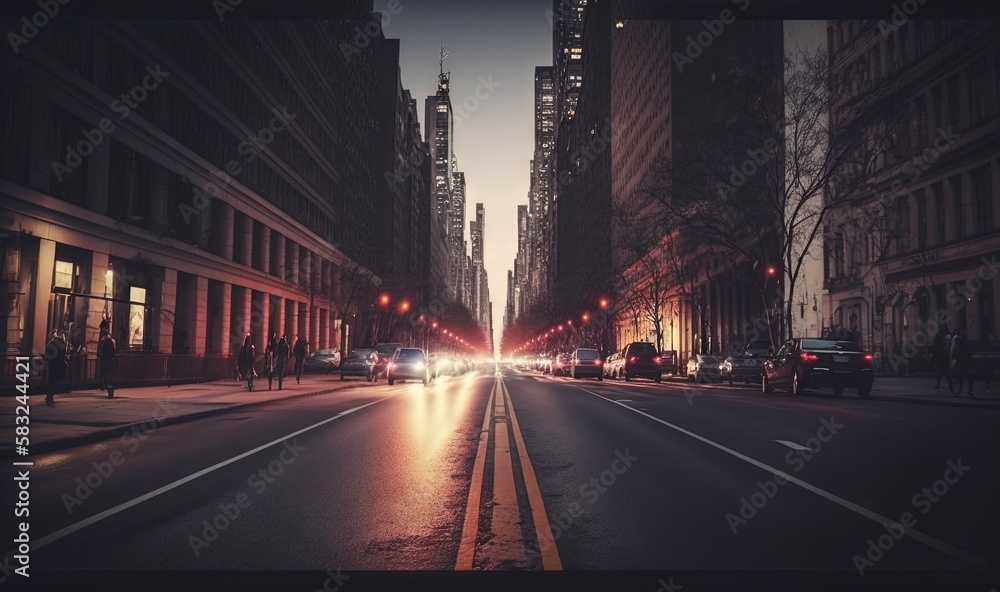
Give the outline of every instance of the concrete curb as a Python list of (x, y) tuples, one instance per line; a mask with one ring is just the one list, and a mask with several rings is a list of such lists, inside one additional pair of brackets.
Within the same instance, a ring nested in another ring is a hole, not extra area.
[[(73, 448), (87, 444), (116, 438), (151, 421), (156, 423), (157, 428), (170, 425), (175, 425), (197, 420), (207, 417), (272, 403), (328, 394), (349, 388), (345, 386), (289, 396), (235, 404), (219, 408), (181, 415), (167, 417), (158, 421), (154, 418), (150, 418), (84, 434), (30, 445), (32, 456)], [(0, 453), (0, 460), (27, 458), (16, 456), (13, 447)]]

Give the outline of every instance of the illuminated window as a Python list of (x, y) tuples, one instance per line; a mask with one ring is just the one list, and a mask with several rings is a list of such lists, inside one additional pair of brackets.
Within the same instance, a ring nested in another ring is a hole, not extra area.
[(75, 267), (73, 263), (68, 261), (63, 261), (57, 260), (55, 264), (54, 287), (57, 288), (72, 291), (73, 285)]
[(144, 329), (145, 313), (146, 289), (138, 287), (130, 287), (129, 333), (128, 338), (130, 347), (142, 347), (144, 343)]

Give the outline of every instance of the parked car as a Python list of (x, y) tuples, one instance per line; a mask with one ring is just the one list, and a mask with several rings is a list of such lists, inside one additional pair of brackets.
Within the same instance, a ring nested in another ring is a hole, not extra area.
[(576, 379), (589, 376), (598, 378), (598, 380), (603, 380), (603, 362), (599, 350), (588, 348), (578, 348), (573, 353), (571, 360), (570, 372), (573, 378)]
[(378, 354), (376, 350), (372, 349), (357, 349), (352, 351), (342, 363), (340, 367), (340, 380), (344, 380), (349, 376), (358, 376), (366, 378), (370, 382), (377, 380), (378, 374), (377, 375)]
[(561, 353), (553, 359), (551, 374), (555, 376), (569, 376), (572, 363), (572, 354), (568, 353)]
[(420, 380), (425, 386), (429, 384), (431, 376), (426, 357), (422, 349), (414, 348), (401, 348), (396, 350), (387, 367), (387, 377), (390, 387), (397, 381), (404, 380)]
[(620, 374), (624, 364), (624, 359), (622, 351), (618, 351), (609, 356), (605, 361), (604, 366), (604, 377), (611, 379), (616, 379), (620, 377)]
[(689, 381), (699, 383), (713, 381), (717, 381), (721, 378), (719, 369), (721, 362), (718, 356), (712, 355), (707, 355), (697, 354), (689, 359), (687, 368), (687, 372)]
[(621, 373), (627, 383), (634, 378), (644, 377), (660, 382), (662, 381), (663, 361), (654, 344), (649, 342), (634, 342), (628, 344), (622, 352), (624, 363)]
[(743, 357), (762, 358), (766, 358), (773, 347), (772, 342), (768, 339), (761, 339), (748, 342), (742, 351)]
[(324, 349), (313, 352), (306, 357), (303, 364), (303, 370), (306, 372), (323, 372), (327, 374), (338, 369), (341, 362), (341, 353), (337, 348), (331, 349)]
[(734, 384), (734, 381), (741, 381), (747, 384), (757, 384), (761, 379), (761, 374), (763, 370), (763, 362), (765, 358), (760, 358), (741, 356), (734, 356), (730, 355), (720, 365), (720, 379), (727, 380), (730, 385)]
[(799, 395), (809, 388), (832, 388), (835, 395), (841, 396), (845, 388), (857, 388), (860, 397), (868, 398), (874, 385), (873, 354), (865, 351), (860, 345), (853, 341), (833, 339), (799, 338), (788, 341), (764, 362), (761, 384), (763, 393), (770, 394), (776, 389), (789, 389), (793, 395)]

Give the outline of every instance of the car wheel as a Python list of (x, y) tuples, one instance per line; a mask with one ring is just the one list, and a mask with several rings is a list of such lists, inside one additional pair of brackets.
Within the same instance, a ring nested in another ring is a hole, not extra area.
[(801, 378), (800, 371), (796, 370), (793, 375), (792, 388), (792, 393), (794, 396), (798, 396), (802, 394), (805, 387), (803, 383)]
[(601, 381), (603, 381), (603, 377), (604, 378), (602, 374), (599, 374), (598, 376), (598, 380)]
[(395, 382), (394, 379), (390, 378), (388, 380), (388, 384), (389, 386), (393, 386)]
[(662, 376), (656, 376), (654, 379), (656, 383), (661, 383), (662, 381)]
[(733, 382), (733, 378), (731, 374), (728, 377), (728, 381), (729, 385), (733, 385), (734, 381)]
[(833, 392), (836, 397), (841, 397), (844, 393), (845, 389), (843, 385), (840, 385), (832, 387)]
[(762, 374), (762, 381), (761, 379), (762, 387), (762, 393), (765, 395), (769, 395), (773, 393), (773, 388), (770, 383), (766, 375), (767, 374)]
[(859, 385), (858, 391), (859, 397), (865, 399), (869, 398), (873, 387), (873, 382), (863, 383), (860, 387)]
[(632, 377), (626, 372), (624, 374), (624, 379), (626, 382), (630, 382)]

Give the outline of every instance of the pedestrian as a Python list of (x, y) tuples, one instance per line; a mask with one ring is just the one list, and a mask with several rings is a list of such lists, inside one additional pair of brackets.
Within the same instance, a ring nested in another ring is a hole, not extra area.
[(244, 343), (240, 350), (237, 362), (240, 379), (249, 381), (255, 373), (254, 367), (255, 357), (255, 349), (251, 341), (251, 334), (246, 334)]
[(278, 383), (278, 389), (282, 391), (283, 385), (283, 378), (286, 370), (290, 355), (290, 350), (286, 336), (283, 335), (279, 341), (276, 350), (275, 358)]
[(265, 351), (265, 370), (267, 374), (269, 389), (271, 391), (275, 368), (275, 357), (278, 341), (276, 333), (274, 333), (269, 341)]
[(969, 347), (966, 332), (963, 330), (957, 330), (951, 341), (951, 366), (958, 376), (958, 394), (962, 394), (962, 388), (966, 378), (968, 378), (968, 396), (973, 397), (973, 380), (971, 374), (971, 350)]
[(48, 370), (47, 390), (45, 402), (49, 406), (55, 406), (54, 397), (58, 384), (62, 382), (65, 378), (68, 366), (66, 342), (58, 332), (53, 332), (50, 340), (46, 345), (44, 358), (47, 360)]
[(101, 325), (97, 356), (98, 355), (100, 390), (107, 392), (108, 398), (113, 398), (115, 388), (112, 383), (115, 366), (115, 360), (117, 353), (117, 349), (116, 342), (111, 335), (111, 327), (109, 321), (103, 321)]
[(935, 390), (939, 389), (943, 377), (946, 383), (948, 382), (949, 351), (946, 348), (946, 328), (940, 328), (935, 336), (932, 348), (932, 362), (935, 370), (936, 376)]
[(299, 336), (294, 346), (293, 352), (295, 360), (295, 375), (297, 384), (300, 384), (301, 376), (303, 371), (304, 361), (307, 354), (308, 345), (303, 337)]

